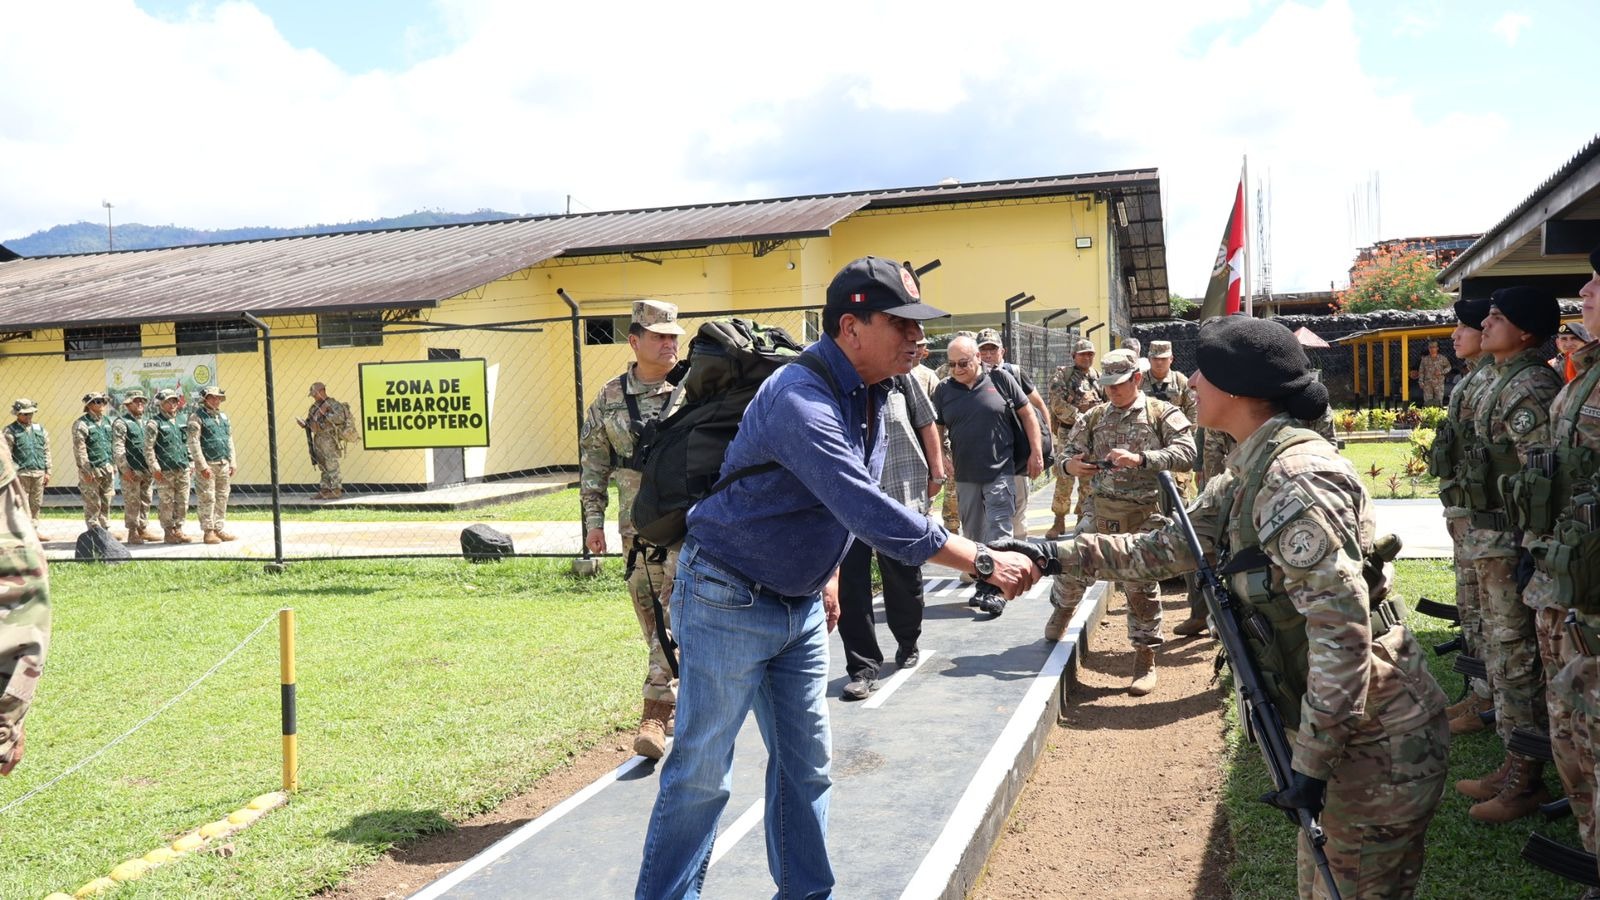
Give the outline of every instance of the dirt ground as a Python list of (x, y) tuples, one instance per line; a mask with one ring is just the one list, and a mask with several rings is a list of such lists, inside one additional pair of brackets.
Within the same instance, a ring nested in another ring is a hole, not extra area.
[[(1222, 729), (1219, 694), (1211, 679), (1215, 644), (1208, 637), (1171, 639), (1156, 655), (1161, 679), (1156, 692), (1142, 699), (1127, 696), (1134, 656), (1126, 641), (1124, 601), (1118, 593), (1093, 637), (1065, 723), (1057, 727), (989, 860), (973, 900), (1025, 900), (1029, 898), (1228, 898), (1223, 875), (1230, 850), (1220, 808)], [(550, 775), (531, 791), (457, 828), (395, 851), (321, 896), (333, 900), (389, 900), (407, 897), (628, 759), (631, 735), (620, 735)], [(1162, 595), (1167, 629), (1186, 618), (1186, 601), (1180, 592)]]

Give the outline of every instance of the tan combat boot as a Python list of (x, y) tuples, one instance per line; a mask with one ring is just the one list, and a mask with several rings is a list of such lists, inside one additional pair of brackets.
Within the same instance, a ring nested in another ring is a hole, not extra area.
[(1057, 607), (1052, 607), (1052, 613), (1045, 626), (1044, 636), (1047, 641), (1054, 642), (1059, 642), (1065, 634), (1072, 615), (1073, 610)]
[(153, 542), (160, 539), (149, 525), (145, 524), (141, 529), (140, 533), (144, 542)]
[(206, 544), (219, 544), (223, 541), (221, 539), (214, 530), (204, 530), (202, 541)]
[(1155, 652), (1153, 647), (1139, 644), (1136, 648), (1136, 654), (1134, 678), (1129, 688), (1128, 693), (1133, 696), (1144, 696), (1149, 694), (1156, 688), (1159, 679), (1155, 669)]
[(1192, 636), (1200, 634), (1207, 630), (1207, 617), (1203, 615), (1192, 615), (1172, 629), (1175, 634), (1181, 636)]
[(193, 543), (194, 539), (185, 533), (182, 526), (172, 529), (168, 542), (176, 544), (186, 544)]
[(1474, 714), (1482, 709), (1483, 705), (1490, 702), (1487, 698), (1483, 698), (1470, 690), (1461, 700), (1445, 708), (1445, 713), (1447, 720), (1452, 720), (1470, 712)]
[(237, 540), (235, 535), (223, 529), (219, 529), (214, 532), (219, 539), (219, 541), (228, 542)]
[(137, 530), (130, 529), (127, 536), (125, 543), (129, 545), (136, 545), (145, 543), (145, 536)]
[(1045, 534), (1045, 539), (1050, 540), (1058, 540), (1066, 530), (1066, 526), (1064, 520), (1064, 515), (1056, 515), (1052, 524)]
[(666, 722), (674, 713), (674, 705), (661, 701), (646, 700), (644, 704), (642, 717), (633, 745), (634, 753), (653, 760), (661, 760), (666, 748)]
[(1472, 702), (1465, 711), (1449, 720), (1449, 727), (1452, 735), (1470, 734), (1486, 730), (1488, 727), (1479, 714), (1493, 709), (1492, 699), (1479, 697), (1474, 693), (1470, 698)]
[(1477, 779), (1461, 779), (1456, 784), (1457, 791), (1465, 796), (1478, 801), (1486, 801), (1495, 797), (1506, 783), (1513, 764), (1513, 757), (1509, 752), (1498, 768), (1488, 775)]
[(1475, 820), (1493, 824), (1504, 824), (1535, 814), (1540, 806), (1551, 799), (1542, 781), (1544, 762), (1516, 754), (1508, 754), (1511, 768), (1502, 788), (1493, 798), (1473, 805), (1468, 814)]

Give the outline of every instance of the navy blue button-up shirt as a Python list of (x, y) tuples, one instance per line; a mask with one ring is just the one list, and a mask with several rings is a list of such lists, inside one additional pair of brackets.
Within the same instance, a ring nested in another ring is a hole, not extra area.
[(741, 468), (776, 460), (782, 468), (741, 479), (695, 505), (688, 515), (688, 532), (706, 554), (753, 581), (786, 596), (803, 596), (819, 592), (842, 560), (853, 536), (906, 565), (921, 565), (950, 538), (947, 529), (886, 496), (878, 486), (886, 447), (884, 421), (887, 384), (866, 385), (833, 339), (824, 335), (805, 352), (817, 355), (838, 382), (842, 397), (818, 374), (799, 364), (785, 365), (761, 385), (747, 409), (721, 469), (722, 476)]

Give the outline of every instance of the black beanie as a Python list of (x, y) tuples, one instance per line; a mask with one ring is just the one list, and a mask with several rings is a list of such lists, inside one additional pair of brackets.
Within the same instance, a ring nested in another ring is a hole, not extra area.
[(1277, 321), (1238, 316), (1228, 316), (1207, 321), (1199, 330), (1197, 354), (1199, 368), (1207, 381), (1230, 394), (1278, 401), (1294, 417), (1305, 420), (1319, 418), (1329, 405), (1326, 387), (1314, 379), (1306, 352), (1289, 329)]
[(1494, 291), (1490, 298), (1491, 305), (1498, 309), (1506, 318), (1523, 331), (1527, 332), (1542, 340), (1554, 335), (1560, 326), (1560, 305), (1554, 295), (1546, 291), (1526, 286), (1514, 286)]
[(1488, 313), (1491, 304), (1488, 298), (1469, 299), (1456, 300), (1453, 307), (1456, 317), (1460, 323), (1476, 330), (1482, 330), (1483, 321)]

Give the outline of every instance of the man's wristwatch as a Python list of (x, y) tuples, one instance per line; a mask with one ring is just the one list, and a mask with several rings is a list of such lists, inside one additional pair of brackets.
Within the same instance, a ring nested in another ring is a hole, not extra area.
[(995, 562), (986, 545), (977, 542), (974, 562), (975, 576), (979, 579), (985, 580), (994, 574)]

